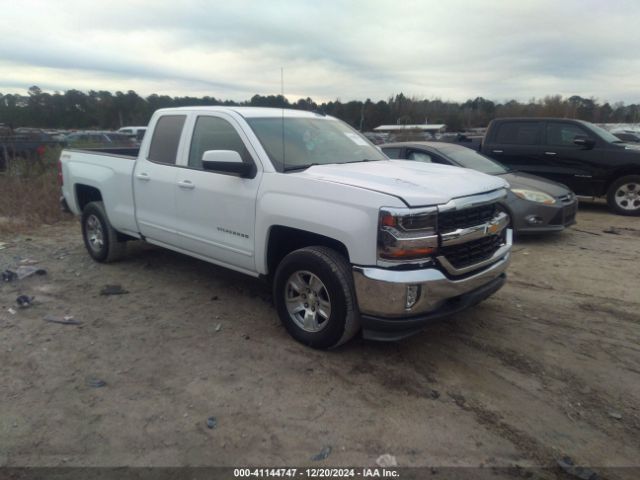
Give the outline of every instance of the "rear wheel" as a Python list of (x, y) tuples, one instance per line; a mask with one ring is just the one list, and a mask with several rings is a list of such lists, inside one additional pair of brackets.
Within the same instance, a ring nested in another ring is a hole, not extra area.
[(610, 208), (617, 214), (635, 216), (640, 215), (640, 175), (629, 175), (616, 180), (610, 187), (607, 194), (607, 201)]
[(296, 340), (311, 347), (323, 349), (335, 347), (351, 339), (359, 329), (359, 324), (350, 265), (342, 255), (328, 247), (312, 246), (292, 252), (283, 259), (277, 268), (274, 280), (274, 300), (280, 319), (287, 330)]
[(124, 255), (126, 248), (126, 242), (118, 240), (118, 233), (110, 224), (106, 215), (103, 202), (89, 202), (83, 210), (81, 221), (82, 232), (85, 246), (90, 256), (95, 260), (99, 262), (109, 263), (120, 259)]

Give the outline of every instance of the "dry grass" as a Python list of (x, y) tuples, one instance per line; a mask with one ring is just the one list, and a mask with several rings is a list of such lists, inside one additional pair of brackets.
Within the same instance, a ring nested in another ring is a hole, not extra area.
[(59, 205), (60, 189), (57, 178), (57, 156), (60, 152), (53, 150), (46, 154), (43, 167), (35, 171), (30, 170), (27, 174), (10, 172), (0, 174), (0, 235), (23, 232), (42, 224), (50, 224), (55, 223), (67, 217), (61, 210)]

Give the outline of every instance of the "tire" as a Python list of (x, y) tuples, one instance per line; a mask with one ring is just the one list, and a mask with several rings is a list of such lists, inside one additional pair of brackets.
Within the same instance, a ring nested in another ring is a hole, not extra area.
[(607, 202), (611, 210), (620, 215), (635, 216), (640, 215), (640, 175), (628, 175), (618, 179), (611, 184), (607, 193)]
[(118, 232), (110, 225), (105, 211), (103, 202), (89, 202), (83, 210), (81, 220), (81, 225), (84, 243), (89, 254), (95, 261), (103, 263), (108, 263), (116, 261), (124, 256), (126, 249), (126, 242), (118, 240)]
[(360, 329), (359, 315), (354, 293), (353, 279), (350, 265), (342, 255), (330, 248), (319, 246), (311, 246), (294, 251), (286, 256), (279, 264), (274, 277), (273, 296), (278, 314), (284, 326), (291, 336), (303, 344), (318, 349), (334, 348), (350, 340)]

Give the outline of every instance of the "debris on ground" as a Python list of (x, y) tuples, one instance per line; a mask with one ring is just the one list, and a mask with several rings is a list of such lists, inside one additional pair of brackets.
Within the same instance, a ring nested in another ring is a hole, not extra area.
[(39, 261), (30, 258), (26, 258), (19, 261), (20, 265), (24, 265), (29, 266), (35, 265), (39, 263)]
[(603, 233), (618, 235), (620, 235), (621, 234), (619, 230), (614, 227), (610, 227), (607, 229), (603, 230)]
[(211, 301), (215, 301), (219, 300), (219, 297), (217, 296), (212, 296), (211, 299)]
[(622, 414), (618, 412), (614, 411), (610, 411), (612, 412), (609, 412), (609, 416), (617, 420), (621, 420), (622, 418)]
[(12, 315), (14, 315), (18, 312), (16, 310), (10, 307), (7, 311)]
[(17, 276), (18, 280), (22, 280), (29, 277), (33, 275), (45, 275), (47, 274), (46, 270), (33, 266), (23, 265), (16, 268), (14, 272)]
[(32, 266), (22, 265), (15, 269), (8, 269), (2, 272), (2, 281), (7, 282), (11, 282), (15, 280), (22, 280), (26, 278), (35, 274), (40, 275), (44, 275), (47, 273), (44, 269)]
[(220, 331), (222, 327), (221, 323), (218, 323), (215, 328), (215, 331), (218, 332)]
[(67, 315), (61, 318), (56, 317), (52, 315), (46, 315), (43, 320), (47, 322), (60, 324), (67, 325), (80, 325), (83, 323), (74, 319), (72, 315)]
[(330, 454), (332, 450), (332, 446), (324, 446), (321, 451), (317, 454), (311, 457), (312, 462), (313, 461), (321, 461), (326, 459)]
[(207, 420), (207, 426), (209, 429), (213, 429), (216, 428), (217, 424), (217, 419), (214, 417), (209, 417)]
[(116, 285), (108, 285), (104, 286), (100, 292), (100, 295), (108, 296), (113, 295), (121, 295), (130, 293), (127, 290), (123, 289), (121, 285), (114, 284)]
[(1, 275), (2, 277), (2, 281), (5, 282), (11, 282), (17, 279), (17, 276), (15, 272), (7, 269), (8, 270), (3, 271)]
[(91, 377), (87, 379), (87, 384), (89, 387), (96, 388), (100, 388), (105, 386), (108, 384), (103, 380), (98, 378), (92, 377)]
[(33, 301), (35, 297), (31, 296), (23, 295), (21, 295), (16, 298), (16, 302), (20, 308), (27, 308), (31, 306)]
[(397, 465), (397, 461), (395, 456), (388, 454), (385, 454), (381, 455), (377, 458), (376, 463), (379, 467), (396, 467)]
[(568, 474), (578, 479), (583, 480), (603, 480), (598, 474), (586, 467), (576, 466), (573, 460), (570, 457), (566, 456), (561, 459), (557, 461), (558, 466), (564, 471)]
[(0, 242), (0, 250), (7, 248), (10, 245), (4, 242)]

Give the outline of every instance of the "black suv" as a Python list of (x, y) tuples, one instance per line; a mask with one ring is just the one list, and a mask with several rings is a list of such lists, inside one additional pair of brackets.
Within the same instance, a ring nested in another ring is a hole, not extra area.
[(640, 215), (640, 145), (626, 143), (604, 129), (585, 121), (553, 118), (501, 118), (491, 121), (481, 146), (481, 152), (516, 170), (535, 174), (565, 184), (578, 195), (593, 197), (606, 196), (608, 204), (614, 212), (625, 215)]

